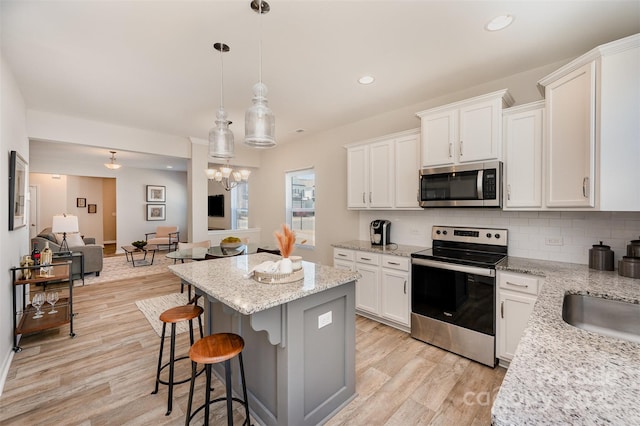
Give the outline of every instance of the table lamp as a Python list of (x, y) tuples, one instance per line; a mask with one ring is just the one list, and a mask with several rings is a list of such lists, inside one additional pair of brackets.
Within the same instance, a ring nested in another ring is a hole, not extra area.
[(70, 253), (70, 252), (66, 238), (67, 233), (79, 232), (78, 218), (76, 216), (68, 214), (63, 214), (59, 215), (54, 215), (52, 225), (52, 233), (63, 233), (63, 238), (60, 249), (60, 253)]

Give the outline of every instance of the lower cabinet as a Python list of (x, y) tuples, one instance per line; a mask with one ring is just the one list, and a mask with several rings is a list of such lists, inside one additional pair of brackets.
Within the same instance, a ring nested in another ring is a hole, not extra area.
[(543, 281), (542, 278), (530, 275), (498, 271), (498, 279), (497, 306), (496, 352), (501, 365), (507, 365), (512, 360), (520, 340), (525, 329), (537, 298), (538, 293)]
[(363, 276), (356, 282), (356, 309), (357, 313), (404, 331), (409, 331), (410, 321), (410, 259), (401, 256), (385, 255), (362, 251), (334, 248), (334, 267), (355, 270)]

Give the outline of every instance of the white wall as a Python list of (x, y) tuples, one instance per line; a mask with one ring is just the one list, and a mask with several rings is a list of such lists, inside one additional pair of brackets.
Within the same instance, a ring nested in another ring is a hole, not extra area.
[[(390, 239), (394, 243), (431, 247), (431, 229), (433, 225), (450, 225), (509, 229), (508, 252), (510, 256), (584, 264), (588, 264), (589, 248), (600, 241), (611, 247), (615, 254), (615, 267), (622, 256), (626, 255), (626, 246), (630, 240), (640, 238), (640, 212), (506, 212), (489, 209), (428, 209), (421, 211), (361, 211), (360, 216), (358, 239), (369, 240), (369, 223), (375, 219), (387, 219), (392, 222)], [(562, 237), (563, 246), (546, 245), (546, 239)]]
[(8, 231), (8, 174), (9, 152), (15, 149), (28, 163), (29, 159), (29, 150), (26, 126), (26, 110), (24, 100), (11, 71), (5, 62), (4, 57), (0, 55), (0, 124), (0, 152), (1, 156), (0, 165), (0, 197), (3, 207), (0, 211), (0, 270), (3, 276), (0, 294), (0, 394), (3, 388), (13, 355), (13, 349), (12, 292), (10, 268), (19, 265), (21, 256), (29, 253), (29, 230), (27, 226), (12, 231)]

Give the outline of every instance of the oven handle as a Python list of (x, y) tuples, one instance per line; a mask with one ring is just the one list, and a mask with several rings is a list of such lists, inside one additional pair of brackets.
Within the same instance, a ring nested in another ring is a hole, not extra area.
[(423, 266), (431, 267), (441, 269), (467, 273), (483, 276), (491, 277), (495, 277), (495, 269), (476, 267), (470, 266), (430, 260), (425, 259), (413, 258), (412, 260), (412, 264)]

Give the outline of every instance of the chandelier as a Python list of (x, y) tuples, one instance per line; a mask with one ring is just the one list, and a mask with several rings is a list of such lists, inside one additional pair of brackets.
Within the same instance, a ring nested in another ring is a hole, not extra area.
[(253, 0), (250, 4), (251, 8), (260, 16), (259, 66), (259, 82), (253, 86), (254, 96), (252, 100), (252, 106), (245, 112), (245, 144), (257, 148), (268, 148), (276, 145), (275, 136), (275, 116), (268, 106), (267, 95), (267, 87), (262, 81), (262, 15), (270, 12), (270, 6), (266, 1), (258, 0)]
[(229, 165), (228, 159), (225, 166), (222, 166), (218, 169), (207, 169), (206, 173), (208, 179), (220, 183), (226, 191), (229, 191), (237, 186), (238, 184), (247, 182), (251, 172), (245, 169), (241, 170), (233, 170)]
[(115, 157), (116, 151), (110, 151), (111, 155), (111, 158), (109, 163), (104, 163), (104, 166), (109, 169), (114, 170), (116, 170), (122, 167), (122, 165), (120, 164), (115, 163), (116, 159)]

